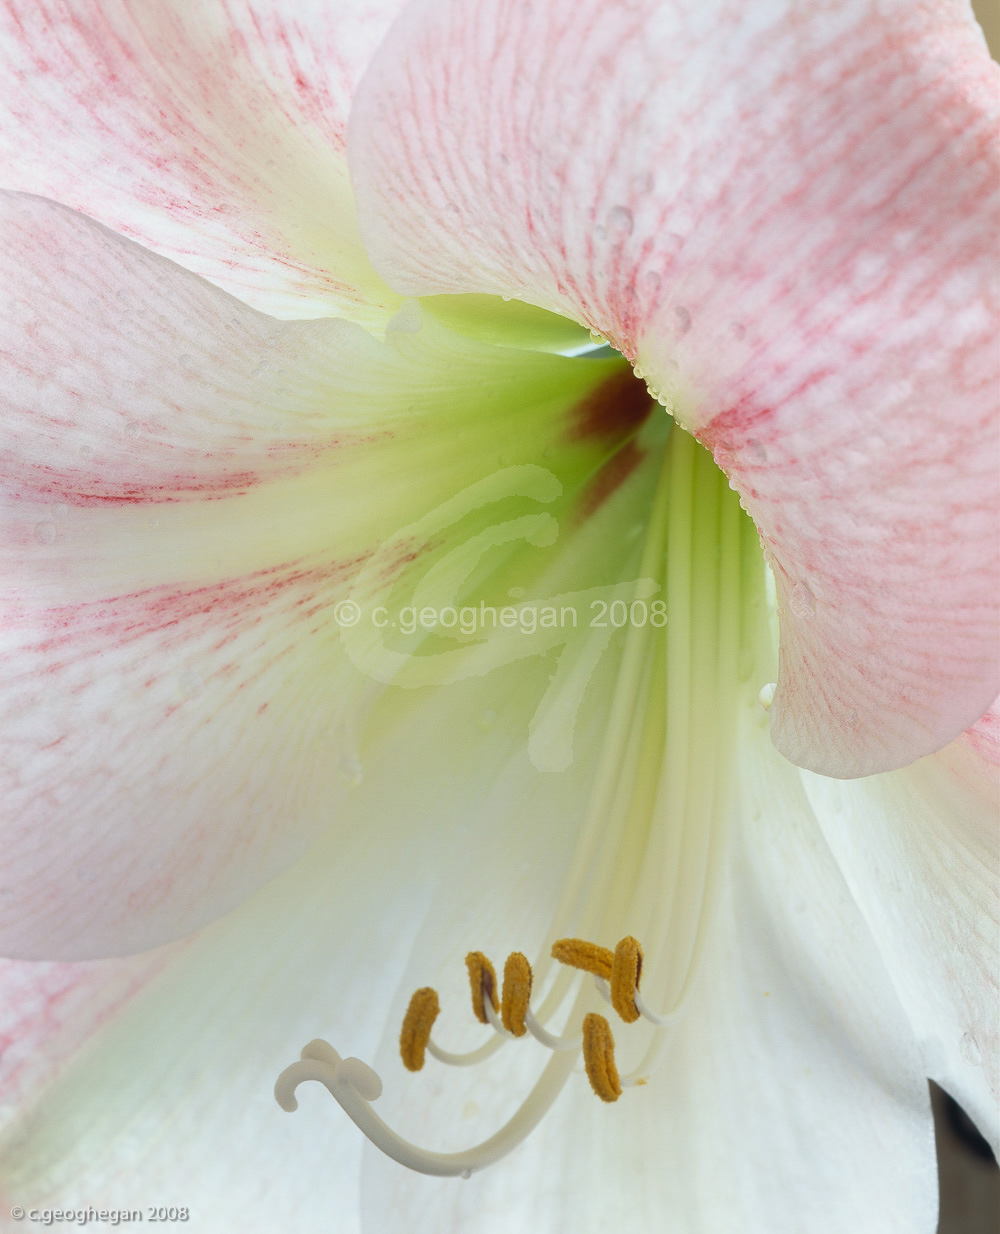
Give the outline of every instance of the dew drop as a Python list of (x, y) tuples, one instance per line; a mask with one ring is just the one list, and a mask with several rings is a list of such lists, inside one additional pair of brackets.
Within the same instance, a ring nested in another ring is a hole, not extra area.
[(815, 616), (816, 609), (814, 597), (808, 586), (800, 582), (793, 587), (790, 596), (790, 609), (797, 618), (809, 619)]
[(363, 781), (363, 771), (360, 761), (355, 754), (345, 754), (340, 757), (338, 764), (341, 779), (344, 783), (353, 788), (359, 787)]
[(194, 360), (193, 356), (187, 352), (179, 356), (178, 361), (182, 367), (189, 367), (193, 364)]
[(689, 311), (684, 305), (679, 305), (675, 307), (675, 313), (678, 323), (678, 332), (683, 335), (687, 333), (691, 327), (691, 316)]
[(38, 542), (45, 544), (50, 544), (54, 542), (56, 538), (56, 528), (54, 524), (47, 521), (36, 524), (35, 529), (35, 537)]
[(472, 1169), (466, 1169), (462, 1171), (461, 1176), (462, 1179), (467, 1180), (471, 1178), (472, 1174)]
[(758, 696), (758, 702), (761, 708), (765, 711), (769, 711), (772, 705), (776, 689), (776, 683), (766, 683), (760, 690)]
[(962, 1057), (966, 1062), (973, 1066), (979, 1066), (981, 1062), (981, 1053), (978, 1044), (973, 1036), (968, 1032), (964, 1032), (959, 1043), (959, 1050)]
[(767, 461), (767, 451), (763, 444), (757, 439), (750, 439), (747, 444), (750, 457), (754, 462), (763, 463)]
[(178, 686), (182, 697), (188, 700), (192, 699), (198, 696), (204, 690), (204, 682), (199, 674), (192, 672), (185, 672), (179, 677)]
[(661, 276), (659, 272), (655, 270), (649, 270), (643, 276), (643, 282), (648, 290), (651, 292), (658, 290), (661, 284)]
[(606, 218), (605, 229), (608, 237), (611, 241), (620, 243), (632, 234), (634, 226), (634, 221), (632, 213), (628, 208), (617, 204), (609, 212)]
[(515, 586), (508, 589), (507, 593), (508, 597), (515, 599), (521, 599), (526, 593), (526, 589), (523, 587)]
[(69, 510), (67, 505), (64, 503), (57, 503), (53, 508), (53, 514), (58, 518), (65, 518), (68, 514)]
[(142, 426), (136, 422), (132, 421), (127, 424), (124, 429), (125, 436), (133, 440), (138, 439), (142, 434)]
[(85, 444), (80, 447), (80, 455), (83, 459), (88, 460), (92, 458), (95, 452), (93, 447), (88, 444)]

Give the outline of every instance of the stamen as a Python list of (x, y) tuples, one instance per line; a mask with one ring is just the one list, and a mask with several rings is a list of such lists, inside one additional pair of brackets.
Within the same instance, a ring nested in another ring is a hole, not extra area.
[(585, 1069), (595, 1094), (602, 1100), (609, 1103), (617, 1101), (622, 1091), (614, 1056), (614, 1040), (607, 1020), (599, 1014), (588, 1012), (583, 1021), (583, 1053)]
[(473, 1011), (479, 1021), (484, 1024), (489, 1024), (485, 1004), (487, 995), (495, 1010), (499, 1010), (496, 993), (497, 984), (495, 971), (489, 959), (481, 952), (469, 952), (466, 957), (466, 964), (470, 981)]
[(436, 991), (428, 986), (416, 991), (411, 998), (403, 1023), (400, 1036), (400, 1052), (404, 1066), (409, 1070), (415, 1072), (423, 1068), (425, 1060), (425, 1052), (429, 1044), (432, 1027), (440, 1011), (440, 1003)]
[(640, 1018), (640, 1012), (636, 1004), (635, 997), (639, 987), (643, 956), (642, 948), (634, 937), (626, 936), (616, 946), (610, 983), (611, 1002), (621, 1018), (627, 1023), (632, 1023)]
[(614, 954), (608, 949), (580, 939), (568, 938), (555, 941), (551, 950), (552, 957), (561, 963), (590, 973), (600, 978), (610, 980), (613, 970)]
[[(440, 1010), (439, 996), (431, 986), (418, 989), (410, 1000), (400, 1035), (400, 1054), (408, 1071), (421, 1071), (427, 1051), (443, 1062), (461, 1066), (485, 1058), (506, 1041), (531, 1035), (556, 1053), (520, 1109), (495, 1135), (465, 1152), (444, 1154), (425, 1150), (403, 1139), (380, 1119), (369, 1104), (382, 1094), (382, 1082), (376, 1072), (356, 1058), (343, 1059), (328, 1043), (317, 1039), (303, 1049), (301, 1060), (282, 1072), (275, 1086), (275, 1098), (286, 1111), (296, 1110), (295, 1088), (305, 1080), (321, 1081), (365, 1135), (386, 1154), (411, 1169), (436, 1176), (469, 1175), (501, 1158), (522, 1142), (552, 1104), (572, 1070), (574, 1050), (582, 1047), (584, 1066), (594, 1092), (603, 1102), (616, 1102), (626, 1087), (647, 1082), (644, 1069), (621, 1078), (616, 1066), (613, 1037), (607, 1019), (593, 1012), (585, 1015), (580, 1037), (556, 1037), (540, 1025), (529, 1007), (534, 975), (524, 954), (513, 952), (505, 963), (500, 1015), (498, 1009), (494, 966), (482, 952), (470, 952), (466, 960), (473, 996), (473, 1010), (496, 1032), (488, 1043), (465, 1055), (456, 1055), (440, 1049), (430, 1036)], [(655, 1022), (661, 1018), (648, 1013), (637, 991), (644, 954), (637, 940), (627, 935), (613, 952), (580, 939), (564, 939), (555, 944), (552, 952), (559, 961), (594, 974), (599, 991), (629, 1023), (643, 1015)]]
[(501, 1003), (501, 1017), (504, 1028), (518, 1038), (527, 1033), (526, 1016), (529, 1009), (533, 975), (530, 965), (525, 956), (519, 952), (509, 954), (504, 967)]

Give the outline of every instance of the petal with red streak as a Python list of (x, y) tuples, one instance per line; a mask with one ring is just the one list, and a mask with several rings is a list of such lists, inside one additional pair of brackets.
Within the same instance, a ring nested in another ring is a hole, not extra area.
[(355, 86), (402, 0), (358, 0), (333, 7), (319, 2), (283, 3), (279, 0), (171, 0), (153, 5), (123, 0), (15, 0), (0, 11), (0, 184), (65, 202), (208, 278), (258, 307), (285, 317), (342, 315), (378, 324), (399, 302), (372, 272), (359, 239), (345, 159), (345, 123)]
[[(322, 829), (339, 819), (354, 788), (364, 715), (383, 683), (355, 667), (337, 624), (335, 609), (372, 553), (468, 487), (524, 470), (563, 490), (568, 530), (551, 551), (567, 555), (570, 576), (619, 569), (623, 554), (586, 556), (572, 520), (622, 446), (622, 439), (579, 431), (598, 390), (614, 387), (625, 365), (494, 348), (458, 338), (411, 308), (381, 342), (343, 320), (280, 323), (75, 212), (35, 196), (0, 194), (5, 245), (0, 258), (0, 342), (6, 375), (0, 411), (0, 605), (3, 877), (0, 914), (4, 953), (43, 958), (83, 958), (149, 947), (189, 931), (234, 905), (298, 856)], [(397, 555), (382, 556), (378, 584), (393, 585), (419, 550), (401, 543)], [(529, 525), (555, 521), (524, 498)], [(525, 576), (542, 550), (526, 544)]]
[(377, 269), (402, 292), (498, 292), (569, 314), (601, 332), (634, 361), (678, 418), (712, 448), (754, 517), (777, 578), (783, 647), (771, 732), (781, 752), (806, 767), (843, 777), (894, 768), (939, 748), (978, 718), (997, 691), (997, 387), (997, 71), (967, 7), (841, 0), (825, 5), (706, 3), (548, 4), (416, 0), (391, 31), (359, 88), (348, 146), (365, 238)]

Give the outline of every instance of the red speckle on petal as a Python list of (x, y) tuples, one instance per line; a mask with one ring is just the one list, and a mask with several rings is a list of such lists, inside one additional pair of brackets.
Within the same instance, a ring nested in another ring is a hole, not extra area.
[(651, 412), (654, 404), (644, 383), (630, 371), (623, 369), (598, 386), (572, 410), (573, 422), (569, 440), (596, 439), (616, 440), (630, 436), (638, 430)]
[(627, 479), (645, 457), (645, 453), (631, 440), (603, 466), (589, 483), (582, 495), (580, 510), (580, 518), (587, 518), (594, 514), (600, 507)]

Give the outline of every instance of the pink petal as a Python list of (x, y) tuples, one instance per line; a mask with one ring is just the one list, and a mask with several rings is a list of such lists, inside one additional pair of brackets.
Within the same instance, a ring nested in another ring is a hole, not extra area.
[(831, 775), (854, 776), (899, 766), (945, 745), (981, 714), (997, 692), (997, 480), (996, 393), (997, 71), (965, 6), (845, 1), (817, 6), (736, 4), (735, 0), (550, 4), (416, 0), (387, 38), (359, 90), (349, 146), (365, 237), (377, 268), (397, 289), (411, 293), (477, 291), (520, 297), (589, 323), (635, 361), (676, 415), (712, 448), (754, 517), (778, 581), (782, 664), (772, 716), (774, 742), (793, 761)]
[[(257, 312), (189, 273), (56, 203), (20, 194), (0, 194), (0, 345), (6, 381), (0, 395), (0, 745), (1, 951), (21, 957), (84, 958), (147, 948), (188, 932), (235, 905), (299, 856), (320, 831), (335, 823), (354, 790), (362, 721), (379, 687), (345, 653), (334, 611), (372, 551), (507, 459), (518, 465), (544, 456), (584, 503), (600, 488), (620, 440), (593, 431), (586, 442), (571, 438), (595, 393), (620, 378), (625, 366), (489, 347), (452, 335), (414, 311), (381, 342), (353, 324), (336, 320), (283, 323)], [(406, 559), (384, 567), (391, 585)]]
[(359, 1228), (352, 1221), (363, 1139), (346, 1119), (338, 1123), (318, 1092), (304, 1092), (299, 1116), (293, 1120), (277, 1109), (272, 1082), (308, 1039), (322, 1033), (371, 1058), (382, 1028), (384, 1012), (410, 949), (406, 926), (420, 916), (433, 883), (433, 870), (416, 837), (395, 833), (397, 864), (387, 862), (362, 828), (345, 841), (328, 842), (237, 911), (187, 941), (142, 956), (72, 964), (8, 962), (0, 967), (0, 1212), (17, 1205), (54, 1208), (139, 1208), (148, 1222), (150, 1205), (188, 1206), (190, 1234), (265, 1234), (292, 1229), (310, 1233), (329, 1227), (329, 1193), (315, 1186), (318, 1177), (337, 1196), (338, 1234)]
[(59, 1074), (90, 1036), (99, 1032), (184, 949), (185, 943), (121, 960), (102, 960), (76, 963), (0, 960), (0, 1088), (3, 1104), (7, 1109), (33, 1098), (39, 1085)]
[(0, 11), (0, 163), (3, 186), (59, 199), (170, 257), (256, 305), (284, 316), (365, 315), (376, 318), (397, 301), (372, 272), (358, 238), (344, 155), (346, 118), (356, 83), (402, 0), (356, 0), (350, 4), (284, 3), (279, 0), (171, 0), (153, 5), (124, 0), (13, 0)]

